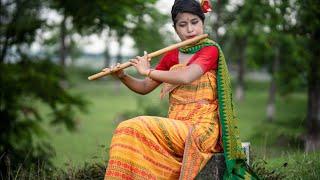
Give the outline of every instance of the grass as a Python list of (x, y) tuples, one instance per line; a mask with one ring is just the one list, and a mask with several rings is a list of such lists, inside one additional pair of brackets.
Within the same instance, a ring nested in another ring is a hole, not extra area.
[[(108, 147), (110, 143), (113, 131), (115, 129), (116, 125), (115, 121), (123, 112), (136, 110), (137, 106), (136, 99), (140, 96), (132, 92), (109, 77), (96, 81), (89, 81), (86, 79), (90, 72), (86, 74), (81, 71), (76, 71), (74, 76), (71, 76), (70, 90), (74, 93), (80, 94), (86, 98), (89, 102), (88, 111), (86, 114), (80, 113), (76, 115), (76, 131), (71, 132), (62, 126), (46, 126), (49, 132), (50, 140), (56, 151), (56, 156), (54, 159), (54, 163), (57, 167), (82, 166), (86, 163), (95, 162), (105, 162), (108, 158)], [(147, 96), (147, 98), (153, 100), (152, 96), (158, 96), (154, 93)]]
[(274, 158), (270, 159), (267, 161), (265, 161), (265, 166), (269, 169), (273, 171), (277, 171), (279, 173), (283, 175), (283, 179), (293, 180), (314, 179), (320, 179), (320, 152), (309, 153), (307, 154), (303, 152), (299, 151), (298, 151), (294, 153), (288, 153), (278, 158)]
[(272, 123), (266, 119), (266, 108), (268, 95), (267, 92), (268, 88), (267, 83), (255, 82), (248, 82), (247, 90), (244, 101), (236, 103), (239, 119), (239, 128), (241, 133), (242, 141), (250, 141), (252, 145), (255, 155), (264, 159), (269, 158), (273, 158), (281, 156), (284, 153), (297, 151), (302, 148), (301, 135), (303, 137), (306, 112), (306, 96), (301, 93), (294, 93), (285, 97), (277, 96), (276, 101), (276, 116)]
[(107, 148), (110, 142), (115, 125), (113, 121), (116, 116), (123, 111), (131, 110), (136, 107), (135, 100), (135, 96), (128, 93), (131, 93), (121, 88), (119, 92), (112, 88), (114, 82), (106, 82), (104, 81), (96, 83), (88, 82), (73, 87), (73, 91), (80, 93), (86, 96), (90, 103), (87, 114), (79, 114), (77, 117), (77, 130), (74, 132), (70, 132), (61, 127), (51, 128), (50, 131), (52, 142), (56, 149), (57, 155), (54, 162), (57, 166), (62, 166), (64, 163), (77, 165), (94, 160), (101, 161), (106, 160), (107, 154)]
[[(59, 168), (66, 169), (69, 167), (85, 167), (92, 163), (105, 163), (108, 158), (108, 147), (110, 143), (113, 131), (116, 126), (117, 118), (128, 112), (140, 112), (137, 104), (137, 100), (143, 98), (151, 105), (155, 105), (159, 104), (159, 89), (149, 95), (143, 97), (132, 92), (109, 77), (96, 81), (90, 81), (86, 80), (87, 76), (93, 73), (89, 72), (76, 70), (76, 72), (71, 72), (71, 91), (82, 94), (90, 103), (87, 114), (77, 114), (77, 130), (74, 132), (67, 131), (64, 127), (58, 126), (56, 127), (48, 126), (51, 142), (55, 148), (56, 152), (54, 163)], [(267, 168), (271, 170), (276, 169), (290, 177), (290, 173), (296, 174), (303, 170), (303, 166), (310, 167), (319, 167), (319, 152), (312, 155), (305, 155), (302, 151), (302, 144), (301, 137), (304, 132), (304, 128), (306, 112), (306, 95), (298, 92), (285, 97), (277, 96), (276, 107), (277, 110), (275, 122), (268, 122), (265, 117), (265, 112), (267, 101), (268, 83), (264, 82), (255, 82), (251, 81), (247, 83), (245, 101), (235, 103), (237, 112), (239, 119), (239, 126), (242, 141), (251, 141), (253, 158), (257, 161), (260, 160), (265, 163)], [(285, 168), (281, 168), (285, 163), (289, 164)], [(318, 170), (313, 169), (314, 173), (318, 173)]]

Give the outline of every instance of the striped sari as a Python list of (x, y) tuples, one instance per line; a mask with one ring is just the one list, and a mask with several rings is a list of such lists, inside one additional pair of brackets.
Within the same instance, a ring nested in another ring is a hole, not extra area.
[[(224, 55), (219, 45), (210, 39), (205, 39), (196, 44), (179, 50), (185, 53), (195, 53), (205, 46), (215, 46), (219, 49), (218, 68), (216, 72), (212, 70), (207, 72), (198, 79), (190, 84), (177, 86), (170, 86), (167, 88), (170, 93), (170, 104), (168, 118), (146, 116), (142, 116), (125, 121), (119, 125), (114, 134), (111, 144), (109, 165), (106, 171), (105, 179), (193, 179), (214, 153), (223, 151), (226, 164), (226, 168), (223, 179), (260, 179), (246, 164), (245, 155), (241, 146), (239, 131), (237, 124), (238, 119), (234, 112), (234, 107), (232, 99), (231, 84), (228, 70)], [(185, 67), (179, 64), (170, 69)]]
[[(221, 132), (218, 114), (218, 108), (216, 78), (216, 72), (212, 70), (203, 75), (197, 80), (189, 84), (176, 87), (170, 92), (169, 99), (170, 105), (169, 107), (168, 118), (148, 116), (140, 116), (123, 122), (119, 124), (114, 133), (110, 147), (109, 161), (105, 176), (105, 179), (193, 179), (214, 153), (222, 152)], [(172, 67), (171, 69), (184, 68), (184, 65), (179, 64)]]

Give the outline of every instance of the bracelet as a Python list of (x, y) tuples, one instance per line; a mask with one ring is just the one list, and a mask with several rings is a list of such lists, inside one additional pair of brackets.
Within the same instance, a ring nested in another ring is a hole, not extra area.
[(147, 72), (147, 77), (150, 77), (151, 72), (155, 70), (153, 69), (149, 69), (148, 74)]

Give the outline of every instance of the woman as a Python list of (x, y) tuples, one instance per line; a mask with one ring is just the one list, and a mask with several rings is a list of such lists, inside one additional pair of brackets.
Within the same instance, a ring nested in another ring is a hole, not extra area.
[[(142, 80), (136, 79), (119, 70), (115, 75), (124, 84), (133, 91), (140, 94), (147, 94), (163, 83), (162, 96), (169, 94), (170, 105), (168, 114), (168, 118), (147, 116), (140, 116), (120, 123), (115, 132), (110, 147), (110, 154), (105, 179), (194, 179), (199, 171), (215, 153), (224, 152), (227, 166), (224, 178), (252, 177), (245, 167), (244, 158), (237, 132), (237, 128), (234, 124), (235, 119), (233, 115), (228, 74), (223, 54), (218, 45), (209, 38), (191, 46), (173, 50), (165, 54), (155, 69), (151, 69), (147, 56), (139, 57), (130, 61), (140, 74), (147, 77)], [(176, 0), (172, 8), (172, 14), (173, 26), (177, 34), (182, 41), (204, 33), (204, 23), (205, 17), (200, 3), (194, 0)]]

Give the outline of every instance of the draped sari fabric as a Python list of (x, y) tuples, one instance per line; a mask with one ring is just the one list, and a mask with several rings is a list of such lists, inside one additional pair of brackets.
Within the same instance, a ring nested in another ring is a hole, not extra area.
[[(169, 93), (169, 100), (170, 104), (168, 113), (168, 117), (141, 116), (124, 121), (116, 128), (110, 147), (109, 161), (105, 176), (106, 179), (194, 179), (198, 173), (215, 153), (220, 152), (224, 152), (227, 168), (225, 172), (224, 179), (254, 179), (255, 175), (249, 170), (245, 163), (245, 156), (241, 147), (238, 130), (236, 124), (236, 116), (234, 116), (233, 110), (230, 81), (224, 57), (220, 47), (213, 41), (207, 39), (199, 43), (198, 50), (208, 46), (216, 46), (219, 50), (218, 67), (217, 71), (213, 69), (206, 72), (198, 79), (189, 84), (176, 86), (166, 84), (163, 89), (162, 93)], [(169, 69), (173, 70), (187, 67), (181, 64), (176, 64)], [(191, 47), (194, 52), (197, 52), (197, 47)]]
[[(193, 179), (214, 153), (218, 152), (222, 152), (220, 134), (220, 127), (218, 117), (218, 107), (216, 87), (216, 79), (214, 71), (210, 71), (197, 80), (187, 85), (182, 85), (175, 88), (170, 94), (169, 100), (170, 104), (168, 118), (145, 116), (141, 116), (122, 122), (115, 130), (110, 149), (110, 158), (105, 179)], [(185, 65), (176, 65), (171, 69), (183, 68)]]

